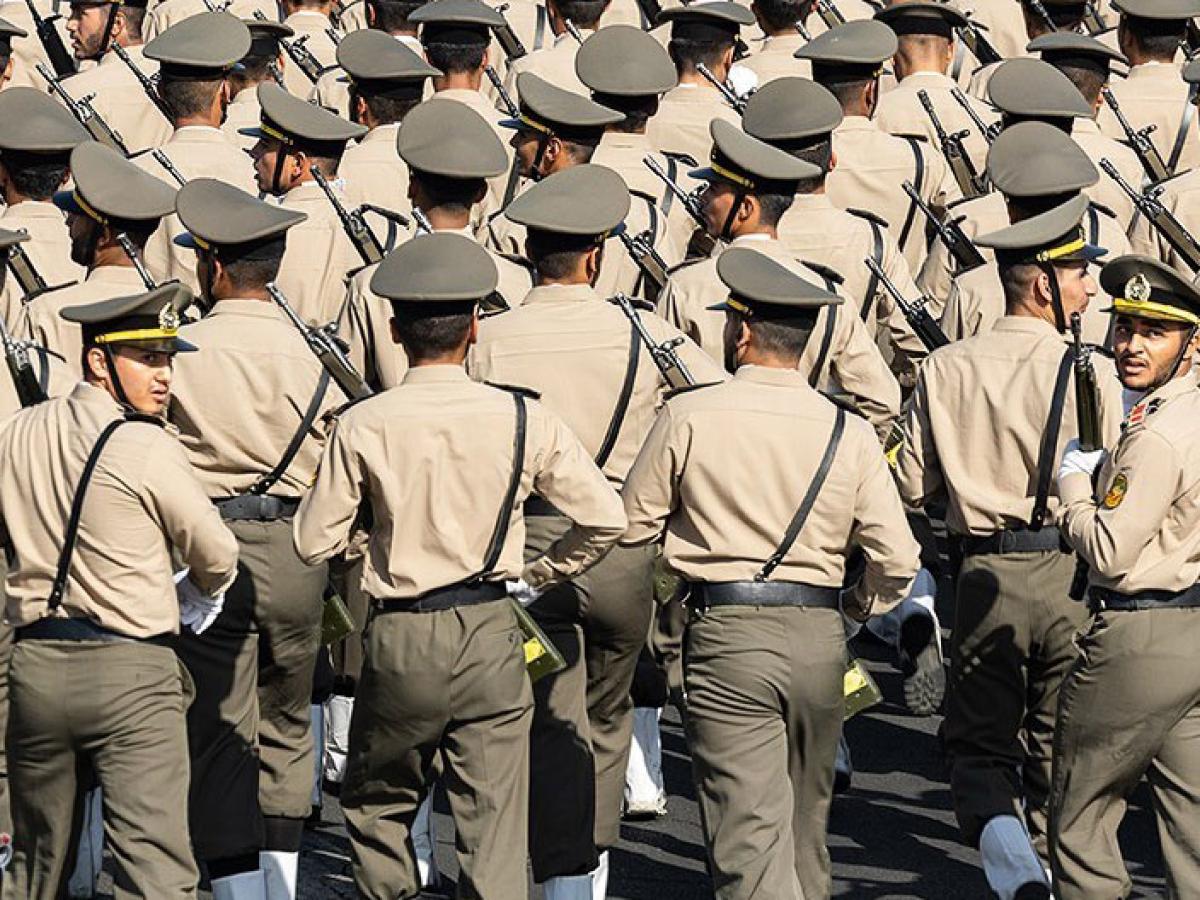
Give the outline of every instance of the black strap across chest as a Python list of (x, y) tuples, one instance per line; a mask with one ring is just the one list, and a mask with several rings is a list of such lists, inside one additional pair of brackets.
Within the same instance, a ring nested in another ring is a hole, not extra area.
[(513, 467), (501, 506), (498, 512), (492, 536), (489, 543), (481, 570), (467, 582), (470, 584), (477, 584), (485, 580), (493, 573), (503, 548), (511, 520), (511, 516), (524, 468), (527, 422), (527, 408), (524, 396), (518, 392), (511, 392), (515, 408), (515, 420), (512, 453), (513, 453)]
[(598, 467), (603, 468), (616, 444), (632, 396), (638, 368), (639, 352), (641, 345), (636, 326), (631, 323), (630, 332), (630, 340), (627, 357), (627, 364), (620, 393), (600, 448), (595, 456), (595, 462)]
[[(817, 357), (809, 374), (809, 383), (811, 387), (816, 388), (829, 355), (835, 328), (838, 311), (838, 305), (829, 305), (822, 307), (826, 314), (825, 325), (822, 335), (822, 340)], [(835, 286), (826, 278), (826, 286), (831, 293), (835, 291)]]
[[(862, 303), (860, 315), (864, 322), (868, 321), (870, 312), (879, 288), (879, 277), (872, 271)], [(876, 264), (882, 268), (884, 246), (882, 228), (877, 222), (867, 219), (868, 223), (871, 229), (873, 242), (872, 251), (872, 258)]]
[(1047, 512), (1049, 492), (1061, 425), (1063, 408), (1072, 370), (1073, 354), (1069, 347), (1059, 364), (1052, 395), (1049, 414), (1043, 432), (1037, 463), (1037, 480), (1035, 498), (1029, 524), (1031, 530), (1040, 530), (1045, 523)]
[(264, 494), (280, 480), (296, 456), (316, 419), (331, 379), (328, 370), (323, 369), (313, 395), (298, 427), (292, 436), (281, 457), (273, 469), (261, 478), (250, 488), (249, 493), (256, 495)]
[[(915, 192), (919, 197), (922, 193), (925, 170), (925, 161), (918, 141), (910, 136), (903, 139), (908, 143), (914, 157), (915, 164), (913, 186)], [(916, 203), (910, 198), (907, 213), (897, 242), (902, 252), (906, 244), (915, 220), (917, 209)]]

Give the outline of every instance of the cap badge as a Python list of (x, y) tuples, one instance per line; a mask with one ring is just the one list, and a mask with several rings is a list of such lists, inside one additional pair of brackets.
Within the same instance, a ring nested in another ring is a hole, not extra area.
[(1128, 280), (1125, 286), (1125, 294), (1127, 299), (1137, 302), (1145, 302), (1150, 299), (1151, 293), (1151, 286), (1148, 280), (1144, 274), (1138, 273)]
[(168, 303), (163, 306), (158, 315), (158, 322), (159, 326), (163, 331), (170, 332), (178, 330), (180, 322), (180, 319), (172, 304)]

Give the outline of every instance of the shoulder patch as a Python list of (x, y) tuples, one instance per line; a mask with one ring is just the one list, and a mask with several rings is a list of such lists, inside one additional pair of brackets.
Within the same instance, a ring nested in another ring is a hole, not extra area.
[(688, 166), (694, 168), (698, 166), (697, 160), (690, 155), (682, 152), (660, 151), (662, 155), (683, 163)]
[(715, 386), (725, 382), (707, 382), (688, 385), (670, 390), (664, 393), (664, 399), (668, 400), (678, 396), (704, 388)]
[(882, 217), (869, 211), (856, 208), (847, 207), (843, 210), (852, 215), (876, 224), (884, 228), (888, 228), (888, 222)]
[(539, 400), (541, 396), (540, 392), (528, 387), (488, 381), (483, 383), (497, 389), (511, 393), (519, 394), (535, 400)]
[(1115, 477), (1112, 482), (1102, 501), (1103, 508), (1109, 510), (1115, 509), (1123, 502), (1128, 490), (1128, 478), (1124, 472), (1119, 472)]
[(842, 285), (846, 279), (839, 272), (825, 265), (805, 259), (799, 259), (801, 263), (818, 274), (832, 282), (836, 285)]

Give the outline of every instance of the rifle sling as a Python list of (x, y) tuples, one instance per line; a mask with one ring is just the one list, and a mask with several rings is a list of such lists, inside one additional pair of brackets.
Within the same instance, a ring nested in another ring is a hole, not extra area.
[[(910, 137), (903, 138), (909, 145), (915, 159), (915, 171), (913, 185), (914, 191), (919, 197), (922, 191), (925, 172), (925, 162), (918, 141)], [(909, 207), (897, 241), (902, 253), (906, 244), (915, 220), (917, 209), (917, 203), (910, 198)]]
[(1200, 91), (1200, 84), (1192, 83), (1189, 87), (1177, 132), (1167, 164), (1168, 174), (1174, 174), (1186, 142), (1191, 125), (1196, 113), (1197, 92)]
[(280, 480), (298, 453), (302, 445), (318, 415), (322, 401), (327, 391), (331, 378), (329, 371), (323, 368), (313, 395), (297, 429), (293, 434), (281, 457), (272, 470), (261, 478), (250, 488), (249, 493), (255, 495), (265, 494)]
[(1055, 462), (1063, 409), (1072, 368), (1073, 356), (1072, 348), (1068, 348), (1060, 362), (1053, 390), (1048, 418), (1044, 430), (1037, 461), (1037, 479), (1035, 499), (1030, 518), (1029, 528), (1034, 531), (1040, 530), (1045, 522), (1053, 466)]
[[(869, 315), (879, 288), (879, 276), (873, 271), (870, 277), (862, 304), (860, 315), (864, 322), (868, 321)], [(873, 245), (872, 250), (872, 260), (882, 269), (884, 248), (882, 230), (878, 223), (872, 220), (867, 220), (872, 232)]]
[[(822, 306), (822, 310), (826, 315), (825, 326), (822, 336), (822, 340), (815, 363), (809, 374), (809, 385), (815, 389), (817, 385), (829, 354), (835, 329), (838, 306), (834, 305)], [(826, 279), (826, 288), (832, 293), (836, 292), (836, 287), (830, 280)]]
[(468, 583), (477, 584), (492, 574), (501, 554), (510, 524), (512, 511), (519, 488), (524, 466), (527, 423), (527, 409), (524, 395), (514, 390), (511, 394), (515, 407), (515, 422), (513, 442), (513, 465), (511, 475), (480, 572), (471, 578)]
[(627, 365), (620, 393), (601, 446), (595, 457), (595, 464), (602, 469), (614, 448), (631, 399), (636, 379), (641, 341), (635, 324), (630, 322), (630, 341), (627, 360)]

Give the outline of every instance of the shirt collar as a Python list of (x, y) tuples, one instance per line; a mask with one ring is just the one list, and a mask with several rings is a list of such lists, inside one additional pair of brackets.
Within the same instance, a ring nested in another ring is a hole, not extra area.
[(132, 266), (119, 266), (107, 265), (95, 268), (88, 272), (85, 281), (92, 283), (105, 283), (124, 286), (136, 285), (139, 292), (145, 292), (144, 284), (136, 269)]
[(526, 306), (540, 302), (554, 303), (599, 300), (600, 296), (591, 285), (581, 284), (551, 284), (532, 287), (521, 305)]
[(402, 384), (430, 384), (465, 383), (471, 380), (462, 364), (438, 364), (434, 365), (409, 367), (402, 379)]
[(224, 298), (215, 303), (206, 318), (221, 316), (246, 316), (258, 318), (282, 318), (282, 313), (272, 302), (248, 298)]
[(900, 83), (915, 89), (922, 87), (944, 87), (949, 88), (955, 86), (955, 82), (944, 73), (925, 71), (913, 72)]
[(1053, 336), (1060, 340), (1066, 341), (1066, 337), (1057, 331), (1053, 324), (1043, 319), (1030, 316), (1004, 315), (995, 322), (993, 329), (997, 331), (1047, 336)]
[(742, 365), (736, 370), (733, 380), (788, 387), (808, 386), (806, 378), (799, 370), (791, 368), (776, 368), (757, 365)]

